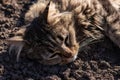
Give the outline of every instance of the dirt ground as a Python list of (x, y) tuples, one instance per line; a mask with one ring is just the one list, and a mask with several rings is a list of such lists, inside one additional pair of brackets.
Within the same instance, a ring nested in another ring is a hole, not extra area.
[(65, 65), (59, 65), (49, 66), (43, 65), (27, 58), (25, 57), (20, 57), (20, 61), (18, 62), (16, 62), (16, 54), (9, 54), (8, 51), (8, 47), (7, 43), (4, 42), (4, 39), (14, 36), (15, 31), (19, 29), (19, 27), (24, 26), (25, 24), (24, 19), (24, 15), (29, 8), (36, 0), (0, 0), (0, 44), (0, 80), (120, 80), (120, 49), (115, 45), (107, 38), (105, 38), (100, 41), (90, 45), (86, 47), (84, 51), (80, 51), (77, 60), (69, 64)]

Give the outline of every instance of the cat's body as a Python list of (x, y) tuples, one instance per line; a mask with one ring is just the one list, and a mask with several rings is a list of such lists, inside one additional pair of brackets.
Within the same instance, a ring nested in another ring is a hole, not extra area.
[[(75, 60), (77, 56), (79, 49), (83, 46), (87, 44), (91, 41), (99, 39), (103, 36), (102, 32), (105, 32), (107, 36), (111, 38), (115, 44), (116, 43), (120, 48), (120, 18), (119, 11), (120, 5), (118, 4), (120, 0), (111, 0), (111, 2), (108, 0), (101, 2), (103, 0), (50, 0), (52, 1), (46, 0), (39, 0), (38, 2), (34, 4), (26, 14), (25, 17), (26, 22), (30, 24), (26, 27), (19, 30), (16, 34), (16, 36), (7, 40), (12, 44), (9, 51), (10, 53), (16, 45), (19, 49), (15, 51), (18, 55), (17, 59), (23, 47), (26, 51), (26, 54), (31, 57), (31, 58), (36, 59), (41, 63), (49, 65), (58, 64), (65, 64)], [(84, 43), (86, 44), (81, 44), (81, 41), (84, 42), (84, 39), (88, 39), (86, 38), (91, 39)], [(117, 2), (118, 1), (117, 5), (115, 2)], [(108, 4), (108, 3), (112, 3), (113, 4)], [(108, 6), (108, 8), (106, 7), (104, 6)], [(113, 9), (110, 8), (113, 7)]]

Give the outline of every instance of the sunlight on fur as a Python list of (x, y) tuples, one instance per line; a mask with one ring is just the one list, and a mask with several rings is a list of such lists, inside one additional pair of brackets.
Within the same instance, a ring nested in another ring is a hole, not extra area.
[(66, 64), (71, 62), (75, 60), (77, 57), (79, 50), (83, 49), (84, 51), (83, 47), (94, 41), (99, 40), (105, 36), (103, 35), (106, 35), (116, 44), (120, 47), (120, 13), (119, 15), (120, 7), (120, 1), (118, 0), (105, 0), (104, 2), (101, 0), (49, 0), (38, 0), (38, 2), (32, 5), (28, 11), (25, 15), (25, 18), (26, 24), (30, 24), (27, 26), (22, 28), (16, 32), (15, 36), (11, 38), (6, 40), (10, 44), (9, 53), (12, 53), (13, 49), (17, 55), (17, 61), (18, 61), (22, 50), (25, 49), (24, 52), (29, 58), (34, 59), (38, 61), (43, 64), (47, 65), (62, 64)]

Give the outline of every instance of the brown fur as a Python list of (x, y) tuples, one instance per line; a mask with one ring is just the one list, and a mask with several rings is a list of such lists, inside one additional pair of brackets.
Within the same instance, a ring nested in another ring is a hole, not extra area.
[[(91, 41), (98, 40), (103, 37), (102, 31), (103, 32), (105, 32), (108, 37), (120, 47), (120, 25), (119, 27), (120, 22), (119, 13), (119, 9), (120, 7), (118, 3), (116, 4), (117, 1), (119, 1), (119, 0), (113, 1), (115, 0), (107, 0), (103, 2), (102, 0), (50, 0), (52, 1), (44, 0), (39, 0), (39, 1), (32, 6), (31, 6), (29, 11), (26, 13), (25, 17), (26, 23), (27, 21), (30, 25), (25, 28), (17, 33), (15, 34), (17, 34), (22, 31), (21, 36), (16, 35), (15, 37), (8, 40), (8, 41), (12, 41), (12, 45), (19, 46), (21, 46), (13, 42), (16, 42), (22, 44), (21, 47), (18, 47), (18, 57), (23, 47), (27, 50), (26, 54), (27, 53), (29, 57), (36, 59), (41, 63), (49, 65), (58, 64), (65, 64), (75, 60), (78, 53), (79, 47), (80, 49), (84, 46), (88, 45)], [(10, 52), (12, 51), (11, 50), (15, 47), (10, 47)]]

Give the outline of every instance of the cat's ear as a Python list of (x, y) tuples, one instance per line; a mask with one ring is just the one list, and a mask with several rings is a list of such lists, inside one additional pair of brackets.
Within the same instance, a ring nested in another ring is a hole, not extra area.
[(56, 16), (56, 15), (58, 12), (58, 10), (56, 8), (55, 2), (54, 4), (52, 1), (49, 1), (42, 14), (41, 13), (40, 11), (39, 18), (41, 22), (41, 20), (45, 22), (45, 23), (52, 24), (53, 24), (53, 22), (57, 21)]
[(58, 18), (59, 14), (60, 14), (58, 9), (56, 9), (56, 4), (51, 1), (49, 5), (48, 15), (47, 20), (48, 23), (50, 24), (54, 24), (60, 20), (60, 18)]
[(42, 21), (44, 20), (45, 23), (48, 23), (48, 15), (49, 9), (50, 1), (49, 1), (42, 14), (43, 15), (39, 14), (40, 21), (42, 17), (43, 20)]
[[(49, 5), (48, 15), (47, 18), (47, 22), (51, 25), (53, 25), (60, 21), (64, 16), (69, 16), (69, 14), (71, 12), (63, 12), (61, 13), (59, 9), (58, 11), (57, 4), (51, 1)], [(66, 15), (67, 13), (68, 15)]]

